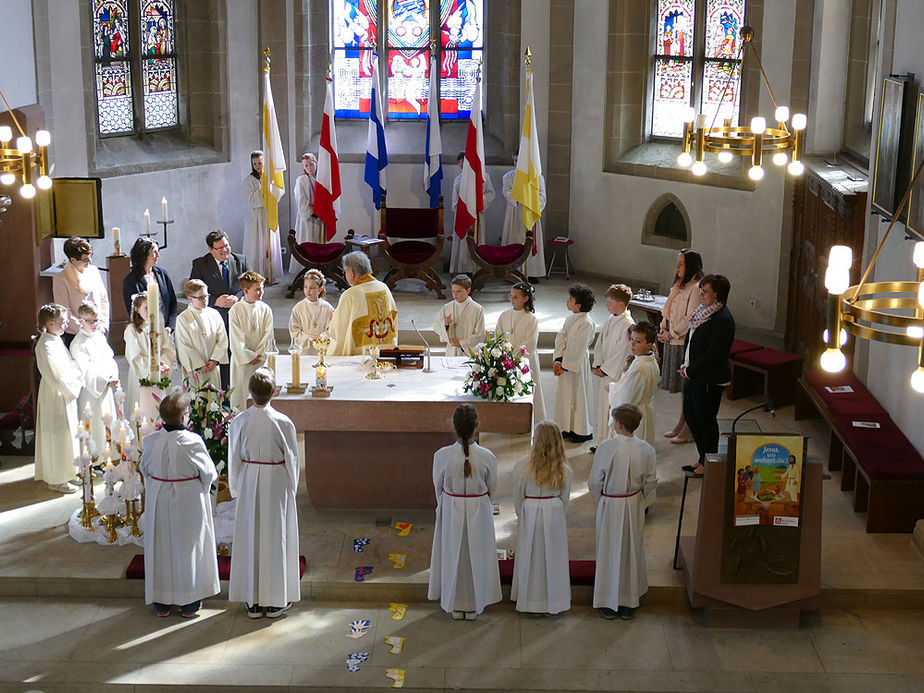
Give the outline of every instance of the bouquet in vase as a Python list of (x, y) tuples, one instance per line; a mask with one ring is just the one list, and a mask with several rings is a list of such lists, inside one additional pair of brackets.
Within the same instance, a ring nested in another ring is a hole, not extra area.
[(505, 401), (532, 393), (534, 384), (525, 347), (514, 347), (506, 334), (500, 333), (495, 335), (469, 352), (470, 359), (466, 362), (470, 370), (463, 386), (464, 391), (489, 401)]
[(227, 470), (229, 425), (235, 414), (230, 402), (230, 391), (221, 390), (208, 381), (203, 381), (197, 373), (192, 372), (184, 376), (184, 386), (191, 400), (188, 429), (200, 435), (204, 441), (209, 454), (219, 474), (225, 474)]

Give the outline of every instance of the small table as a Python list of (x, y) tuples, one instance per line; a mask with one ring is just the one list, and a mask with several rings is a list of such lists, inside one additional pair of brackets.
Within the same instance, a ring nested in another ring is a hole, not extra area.
[(372, 249), (385, 243), (383, 239), (361, 235), (348, 237), (344, 241), (351, 252), (358, 250), (363, 251), (370, 259), (370, 263), (372, 260)]
[[(628, 305), (630, 309), (636, 309), (645, 313), (646, 318), (658, 331), (660, 323), (663, 309), (668, 297), (663, 295), (658, 295), (652, 294), (650, 300), (637, 298), (633, 296), (630, 300)], [(663, 357), (663, 343), (657, 340), (655, 344), (659, 359)]]

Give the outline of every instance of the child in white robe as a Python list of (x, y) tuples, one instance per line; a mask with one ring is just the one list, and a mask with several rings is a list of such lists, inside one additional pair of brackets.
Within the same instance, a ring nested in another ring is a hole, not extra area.
[(534, 383), (533, 398), (533, 427), (545, 418), (544, 400), (541, 383), (541, 374), (538, 353), (538, 321), (536, 317), (533, 299), (534, 289), (532, 285), (526, 282), (518, 282), (512, 286), (510, 293), (510, 302), (513, 307), (504, 311), (499, 317), (495, 332), (507, 334), (512, 344), (516, 347), (525, 346), (528, 355), (531, 374)]
[[(314, 154), (306, 152), (301, 157), (303, 172), (296, 180), (294, 188), (294, 195), (297, 207), (297, 213), (295, 227), (297, 244), (308, 242), (315, 243), (324, 243), (323, 228), (320, 220), (314, 212), (314, 198), (317, 170), (317, 159)], [(296, 276), (301, 269), (301, 265), (295, 257), (290, 255), (289, 272)]]
[(275, 410), (270, 404), (276, 388), (275, 377), (270, 369), (260, 368), (250, 378), (248, 388), (255, 404), (234, 418), (230, 426), (229, 451), (229, 484), (231, 495), (237, 499), (228, 600), (244, 602), (249, 618), (277, 618), (300, 599), (299, 539), (296, 500), (299, 466), (295, 427), (289, 418)]
[(303, 290), (305, 298), (297, 303), (291, 311), (289, 323), (289, 331), (292, 345), (301, 349), (303, 353), (316, 353), (312, 343), (314, 339), (327, 333), (334, 311), (332, 305), (324, 299), (326, 292), (325, 286), (326, 280), (323, 274), (317, 269), (311, 269), (305, 274), (303, 282)]
[[(129, 367), (125, 392), (126, 396), (123, 415), (127, 419), (132, 416), (136, 405), (140, 405), (141, 391), (140, 379), (150, 379), (150, 324), (148, 320), (148, 304), (146, 292), (140, 292), (132, 297), (132, 312), (130, 320), (124, 331), (125, 357)], [(160, 342), (161, 347), (160, 370), (161, 376), (170, 374), (172, 365), (175, 360), (175, 353), (172, 342), (162, 330)]]
[[(660, 371), (654, 351), (654, 343), (657, 333), (657, 329), (646, 320), (630, 327), (630, 348), (632, 359), (617, 381), (609, 385), (609, 405), (611, 410), (622, 404), (632, 404), (642, 412), (642, 419), (636, 435), (654, 447), (655, 431), (655, 395), (657, 391)], [(609, 437), (614, 435), (612, 428)]]
[(77, 398), (84, 384), (79, 368), (73, 361), (62, 340), (68, 318), (68, 310), (63, 306), (53, 303), (42, 306), (38, 313), (37, 326), (41, 333), (35, 345), (36, 364), (41, 376), (36, 407), (35, 453), (35, 481), (45, 481), (50, 490), (60, 493), (74, 493), (78, 489), (67, 482), (75, 480), (75, 459), (79, 455)]
[(184, 420), (190, 407), (190, 398), (184, 391), (164, 397), (158, 409), (164, 427), (145, 436), (140, 468), (145, 480), (146, 495), (143, 521), (145, 572), (145, 604), (153, 604), (157, 616), (168, 617), (172, 605), (179, 605), (182, 617), (193, 618), (201, 607), (201, 600), (218, 593), (220, 589), (210, 489), (219, 476), (202, 438), (184, 427)]
[(597, 383), (597, 409), (595, 437), (599, 442), (611, 436), (611, 423), (609, 397), (607, 386), (619, 378), (625, 367), (627, 358), (630, 354), (628, 341), (626, 337), (627, 330), (634, 322), (628, 308), (628, 304), (632, 296), (632, 289), (624, 284), (612, 284), (606, 292), (606, 303), (610, 316), (602, 326), (594, 346), (592, 368), (591, 372)]
[(535, 428), (532, 449), (529, 458), (518, 463), (513, 469), (514, 502), (517, 518), (517, 538), (511, 598), (516, 604), (516, 610), (523, 612), (556, 614), (570, 609), (571, 597), (566, 518), (572, 482), (572, 469), (567, 465), (560, 429), (551, 421), (542, 421)]
[(569, 286), (569, 294), (566, 305), (572, 314), (567, 318), (555, 341), (553, 374), (559, 378), (556, 397), (554, 420), (562, 430), (562, 436), (566, 441), (581, 443), (591, 439), (592, 435), (589, 413), (590, 377), (589, 348), (595, 336), (595, 326), (588, 314), (595, 302), (593, 291), (582, 283)]
[(93, 303), (82, 303), (78, 309), (78, 320), (80, 327), (70, 346), (70, 353), (84, 377), (84, 387), (79, 396), (77, 404), (79, 412), (83, 412), (89, 404), (90, 416), (90, 439), (97, 454), (101, 454), (106, 444), (104, 416), (111, 417), (110, 426), (119, 419), (112, 389), (119, 385), (119, 370), (112, 350), (103, 331), (98, 310)]
[(641, 420), (641, 412), (633, 405), (621, 405), (613, 411), (614, 426), (618, 436), (601, 442), (595, 454), (588, 482), (589, 492), (597, 504), (596, 517), (596, 565), (593, 604), (608, 620), (618, 617), (628, 620), (632, 618), (642, 596), (648, 590), (644, 535), (645, 513), (645, 498), (657, 487), (656, 455), (652, 446), (632, 434)]
[(446, 345), (446, 356), (464, 356), (477, 345), (485, 341), (484, 308), (470, 297), (472, 284), (471, 279), (465, 275), (458, 275), (452, 279), (451, 290), (454, 300), (443, 306), (434, 318), (433, 329)]
[(197, 374), (200, 383), (210, 383), (218, 390), (222, 390), (219, 364), (228, 364), (228, 337), (221, 314), (216, 310), (208, 306), (209, 295), (206, 283), (197, 279), (190, 279), (183, 285), (184, 294), (190, 302), (189, 307), (177, 317), (175, 333), (177, 356), (184, 375)]
[(497, 482), (497, 460), (491, 452), (474, 442), (473, 437), (479, 421), (473, 404), (461, 404), (454, 411), (453, 422), (458, 439), (455, 444), (441, 448), (434, 454), (433, 481), (437, 504), (429, 577), (428, 599), (440, 601), (440, 606), (456, 620), (475, 620), (487, 605), (499, 602), (502, 597), (497, 557), (492, 504)]
[(251, 375), (266, 363), (268, 351), (274, 348), (274, 335), (273, 316), (271, 308), (262, 301), (264, 277), (254, 271), (246, 271), (238, 278), (243, 294), (243, 300), (237, 302), (229, 311), (229, 338), (231, 354), (231, 406), (239, 410), (245, 409), (248, 393), (248, 385)]

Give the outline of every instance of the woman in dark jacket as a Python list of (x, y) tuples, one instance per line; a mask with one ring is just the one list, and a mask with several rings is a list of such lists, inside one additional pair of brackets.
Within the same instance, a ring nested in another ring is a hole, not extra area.
[(687, 380), (683, 395), (683, 413), (697, 447), (699, 457), (696, 464), (683, 466), (684, 471), (700, 474), (704, 473), (705, 454), (717, 452), (719, 439), (717, 416), (723, 393), (731, 378), (729, 355), (735, 333), (735, 322), (726, 304), (730, 289), (730, 283), (724, 275), (708, 274), (699, 282), (701, 302), (690, 319), (690, 328), (686, 340), (686, 355), (679, 374)]
[(131, 315), (132, 296), (138, 293), (146, 291), (149, 282), (156, 281), (159, 287), (161, 312), (163, 316), (164, 324), (168, 331), (173, 331), (178, 311), (177, 299), (172, 282), (166, 271), (156, 266), (160, 254), (156, 242), (147, 237), (139, 237), (135, 242), (131, 250), (130, 257), (131, 268), (123, 282), (123, 297), (127, 311)]

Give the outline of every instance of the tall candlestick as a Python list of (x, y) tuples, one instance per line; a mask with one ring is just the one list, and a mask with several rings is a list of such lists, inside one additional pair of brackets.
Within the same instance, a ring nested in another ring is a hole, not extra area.
[(267, 366), (275, 375), (276, 371), (276, 352), (268, 352), (267, 357)]
[(153, 381), (160, 380), (161, 344), (160, 345), (161, 321), (159, 293), (159, 287), (156, 281), (149, 283), (147, 288), (150, 347), (149, 378)]
[(300, 387), (300, 355), (298, 351), (293, 351), (291, 355), (292, 361), (292, 382), (296, 387)]
[(151, 219), (149, 210), (145, 208), (144, 217), (145, 229), (146, 235), (150, 236), (152, 232), (151, 229)]
[(112, 230), (114, 249), (114, 255), (121, 255), (121, 244), (120, 239), (121, 233), (119, 227), (113, 227)]
[(166, 197), (162, 197), (162, 220), (167, 222), (168, 218), (168, 206)]

